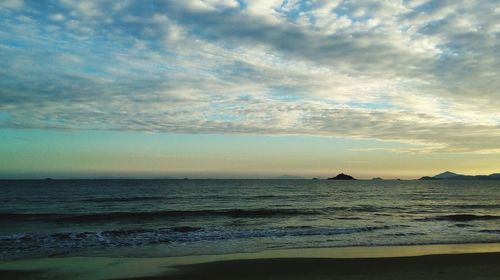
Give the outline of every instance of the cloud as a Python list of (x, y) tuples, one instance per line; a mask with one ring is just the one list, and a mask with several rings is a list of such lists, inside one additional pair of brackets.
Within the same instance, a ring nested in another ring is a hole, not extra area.
[(65, 19), (64, 15), (57, 13), (59, 14), (53, 14), (48, 17), (50, 20), (57, 21), (61, 21)]
[(21, 9), (24, 5), (24, 1), (22, 0), (2, 0), (4, 1), (0, 2), (0, 8), (17, 10)]
[(443, 152), (499, 152), (500, 82), (497, 78), (500, 69), (499, 40), (500, 28), (495, 1), (483, 1), (479, 4), (469, 1), (246, 1), (220, 0), (164, 1), (87, 1), (59, 0), (50, 5), (42, 5), (37, 1), (3, 1), (0, 10), (0, 22), (4, 28), (0, 32), (0, 110), (10, 117), (0, 124), (5, 127), (124, 130), (201, 133), (301, 134), (394, 140), (419, 146), (407, 151)]

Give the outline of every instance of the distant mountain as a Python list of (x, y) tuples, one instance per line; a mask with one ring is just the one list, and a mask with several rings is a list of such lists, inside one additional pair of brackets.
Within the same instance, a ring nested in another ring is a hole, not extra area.
[(287, 175), (286, 174), (281, 176), (271, 178), (269, 179), (273, 179), (288, 180), (295, 180), (304, 179), (304, 178), (299, 176)]
[(463, 175), (455, 173), (448, 171), (446, 171), (437, 175), (433, 176), (433, 178), (438, 179), (450, 179), (459, 176), (463, 176)]
[(500, 180), (500, 173), (495, 173), (488, 175), (467, 175), (459, 174), (448, 171), (447, 171), (434, 176), (425, 176), (419, 179), (422, 180)]
[(374, 178), (370, 179), (376, 181), (384, 180), (380, 177), (376, 177)]
[(494, 174), (490, 174), (489, 177), (496, 179), (500, 179), (500, 173), (492, 173)]
[(430, 176), (424, 176), (419, 179), (420, 180), (441, 180)]
[(356, 180), (355, 178), (349, 175), (342, 173), (341, 173), (336, 176), (331, 178), (326, 179), (328, 180)]

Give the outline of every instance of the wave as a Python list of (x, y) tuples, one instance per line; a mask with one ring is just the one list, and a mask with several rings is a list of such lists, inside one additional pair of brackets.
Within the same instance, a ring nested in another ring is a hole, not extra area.
[(324, 212), (333, 212), (340, 211), (361, 212), (371, 212), (390, 211), (399, 211), (404, 210), (407, 208), (392, 206), (386, 206), (364, 205), (360, 205), (358, 206), (332, 206), (324, 208)]
[(454, 205), (453, 207), (461, 209), (500, 209), (500, 204), (468, 204), (464, 205)]
[(226, 228), (201, 228), (195, 227), (183, 226), (181, 227), (175, 227), (151, 229), (125, 229), (104, 231), (66, 232), (62, 232), (42, 234), (36, 233), (30, 234), (24, 233), (4, 236), (0, 236), (0, 252), (35, 250), (56, 251), (74, 251), (79, 249), (124, 247), (176, 242), (181, 244), (200, 241), (215, 241), (239, 239), (260, 238), (295, 237), (308, 236), (327, 236), (345, 234), (352, 234), (362, 232), (367, 232), (379, 230), (390, 229), (392, 226), (374, 226), (343, 228), (325, 228), (305, 226), (297, 227), (270, 228), (249, 230), (234, 228), (230, 229)]
[(40, 214), (36, 213), (0, 213), (0, 222), (18, 221), (27, 220), (49, 219), (53, 219), (62, 216), (58, 214), (44, 213)]
[(406, 233), (399, 232), (395, 233), (388, 233), (383, 235), (388, 236), (401, 237), (414, 236), (420, 236), (427, 235), (426, 233), (416, 232), (410, 232)]
[(119, 197), (95, 198), (79, 200), (81, 202), (128, 202), (141, 201), (158, 200), (162, 200), (167, 198), (167, 197), (147, 196), (141, 196), (137, 197)]
[(0, 213), (0, 221), (12, 221), (35, 220), (75, 222), (90, 222), (95, 221), (97, 222), (123, 220), (142, 220), (168, 218), (197, 217), (218, 216), (238, 218), (254, 218), (263, 217), (284, 216), (307, 215), (312, 215), (321, 214), (321, 211), (317, 210), (282, 209), (222, 209), (218, 210), (181, 210), (163, 211), (141, 212), (118, 212), (96, 213), (76, 215), (47, 213), (43, 214), (29, 213)]
[(485, 229), (487, 230), (481, 230), (478, 232), (487, 233), (496, 234), (500, 234), (500, 229), (496, 229), (495, 231), (495, 229), (491, 230), (489, 229)]
[(464, 214), (454, 214), (450, 215), (444, 215), (427, 218), (419, 219), (416, 220), (419, 221), (445, 221), (462, 222), (478, 220), (500, 220), (500, 216), (490, 215), (484, 215)]
[[(332, 215), (338, 212), (362, 212), (399, 211), (403, 209), (399, 207), (374, 206), (368, 205), (361, 205), (359, 206), (334, 206), (323, 208), (301, 209), (291, 208), (263, 209), (218, 209), (196, 210), (169, 210), (142, 212), (112, 212), (76, 214), (40, 213), (0, 213), (0, 222), (19, 221), (35, 221), (58, 222), (101, 222), (123, 220), (147, 220), (177, 218), (216, 217), (247, 218), (263, 218), (285, 216), (316, 215)], [(145, 199), (162, 199), (158, 197), (137, 197), (135, 198), (125, 198), (99, 199), (101, 202), (106, 201), (125, 201)]]

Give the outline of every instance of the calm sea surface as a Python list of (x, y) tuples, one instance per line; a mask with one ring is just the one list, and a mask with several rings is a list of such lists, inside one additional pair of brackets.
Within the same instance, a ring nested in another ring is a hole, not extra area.
[(34, 181), (0, 181), (0, 259), (26, 258), (57, 255), (106, 255), (171, 256), (255, 251), (280, 248), (324, 247), (413, 244), (500, 242), (500, 181), (368, 181), (284, 180), (70, 180)]

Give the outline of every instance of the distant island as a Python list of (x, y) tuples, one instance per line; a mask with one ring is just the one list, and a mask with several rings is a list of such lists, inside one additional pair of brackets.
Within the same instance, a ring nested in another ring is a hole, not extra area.
[(331, 178), (326, 179), (328, 180), (356, 180), (355, 178), (349, 175), (342, 173), (341, 173), (336, 176)]
[(447, 171), (444, 172), (434, 176), (425, 176), (420, 178), (419, 180), (500, 180), (500, 173), (495, 173), (488, 175), (468, 175), (458, 174), (453, 172)]

